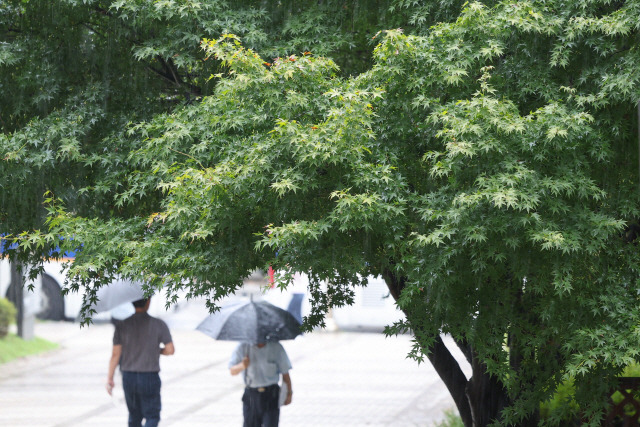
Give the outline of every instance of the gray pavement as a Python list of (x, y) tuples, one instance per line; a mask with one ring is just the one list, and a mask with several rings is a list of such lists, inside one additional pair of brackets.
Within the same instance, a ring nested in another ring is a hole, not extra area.
[[(284, 427), (305, 426), (433, 426), (444, 418), (444, 411), (455, 407), (446, 389), (429, 363), (419, 365), (405, 357), (411, 347), (411, 337), (405, 336), (388, 338), (378, 333), (334, 332), (317, 331), (283, 343), (294, 366), (291, 372), (294, 395), (293, 403), (282, 409), (280, 426)], [(112, 324), (96, 324), (81, 329), (78, 324), (62, 322), (36, 323), (36, 335), (60, 344), (60, 348), (47, 354), (20, 359), (0, 366), (0, 427), (63, 427), (84, 426), (103, 427), (127, 425), (127, 411), (119, 380), (112, 398), (107, 394), (104, 387), (113, 331)], [(228, 374), (227, 362), (235, 343), (216, 341), (193, 329), (207, 314), (204, 304), (191, 302), (163, 317), (171, 328), (176, 349), (175, 356), (161, 358), (161, 368), (163, 409), (161, 425), (193, 427), (208, 426), (242, 426), (241, 399), (243, 385), (240, 377), (233, 377)]]

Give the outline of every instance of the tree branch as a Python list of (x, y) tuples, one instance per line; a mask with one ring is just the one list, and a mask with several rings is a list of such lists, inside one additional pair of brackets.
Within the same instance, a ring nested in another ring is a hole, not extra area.
[(471, 349), (471, 347), (466, 340), (456, 340), (458, 339), (454, 340), (454, 341), (463, 354), (470, 365), (471, 365), (473, 361), (473, 357)]
[(179, 86), (183, 83), (182, 82), (179, 76), (174, 69), (173, 64), (169, 63), (162, 58), (161, 56), (157, 55), (156, 58), (162, 65), (165, 70), (166, 70), (165, 75), (167, 76), (171, 76), (175, 85)]
[(160, 63), (165, 71), (161, 71), (152, 67), (149, 65), (146, 66), (148, 69), (159, 75), (163, 78), (170, 82), (177, 87), (186, 87), (190, 93), (196, 96), (201, 95), (201, 91), (199, 87), (188, 83), (185, 83), (180, 76), (175, 67), (171, 61), (165, 61), (161, 56), (156, 56), (156, 58)]
[(162, 71), (157, 69), (149, 65), (145, 65), (146, 68), (171, 83), (175, 85), (177, 85), (174, 79), (170, 78), (172, 77), (167, 75)]

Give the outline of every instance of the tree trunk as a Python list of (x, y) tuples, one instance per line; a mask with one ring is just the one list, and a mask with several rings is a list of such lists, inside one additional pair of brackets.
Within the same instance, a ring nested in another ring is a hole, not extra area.
[[(523, 369), (523, 363), (526, 359), (523, 355), (521, 346), (516, 334), (509, 332), (508, 336), (509, 356), (509, 363), (516, 375), (521, 377), (521, 373)], [(526, 304), (523, 300), (525, 297), (523, 287), (519, 284), (515, 284), (509, 279), (510, 284), (516, 291), (513, 304), (519, 316), (524, 318), (527, 314), (525, 308)], [(519, 426), (526, 427), (534, 427), (538, 425), (540, 415), (538, 409), (525, 418), (519, 421)], [(532, 325), (530, 328), (534, 330), (538, 322), (535, 318), (535, 314), (527, 316)], [(532, 386), (532, 384), (524, 383), (526, 385)], [(521, 385), (519, 388), (522, 389)]]
[(435, 342), (428, 350), (428, 358), (432, 365), (447, 388), (457, 408), (464, 425), (468, 427), (473, 426), (473, 419), (472, 400), (469, 399), (467, 392), (467, 386), (468, 382), (458, 363), (447, 348), (440, 336), (438, 336)]
[(24, 337), (24, 307), (23, 284), (23, 278), (21, 270), (16, 263), (12, 261), (10, 264), (10, 286), (11, 292), (10, 299), (16, 308), (16, 315), (17, 335), (22, 338)]
[[(509, 400), (505, 387), (496, 379), (487, 374), (485, 365), (479, 360), (471, 347), (466, 343), (460, 342), (456, 343), (470, 363), (472, 370), (472, 377), (468, 380), (457, 361), (446, 346), (440, 335), (426, 351), (429, 360), (448, 390), (455, 403), (465, 427), (485, 427), (495, 420), (499, 419), (501, 410), (508, 404)], [(383, 274), (391, 295), (397, 301), (404, 286), (404, 279), (387, 270)], [(405, 312), (410, 323), (411, 323), (410, 315)]]
[(468, 382), (466, 393), (470, 403), (472, 418), (472, 424), (465, 424), (465, 426), (479, 427), (488, 425), (492, 422), (500, 418), (500, 413), (509, 402), (507, 392), (503, 385), (494, 377), (489, 375), (486, 371), (485, 366), (476, 356), (472, 351), (472, 376)]

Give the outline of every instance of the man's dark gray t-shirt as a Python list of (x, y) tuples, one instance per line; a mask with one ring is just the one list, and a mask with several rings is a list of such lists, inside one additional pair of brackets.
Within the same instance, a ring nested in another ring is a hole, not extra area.
[(122, 345), (122, 351), (120, 361), (120, 370), (131, 372), (159, 372), (160, 343), (167, 344), (172, 342), (171, 334), (165, 322), (151, 316), (145, 312), (135, 313), (135, 314), (116, 325), (113, 340), (113, 345)]

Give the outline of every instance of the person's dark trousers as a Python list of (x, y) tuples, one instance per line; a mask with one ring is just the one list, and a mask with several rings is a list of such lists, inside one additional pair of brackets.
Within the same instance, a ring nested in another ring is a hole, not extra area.
[(279, 417), (280, 411), (278, 403), (279, 398), (280, 388), (276, 383), (263, 389), (245, 388), (245, 391), (242, 399), (243, 403), (243, 410), (244, 422), (243, 427), (277, 427), (279, 423)]
[(128, 427), (142, 427), (142, 420), (145, 419), (144, 427), (157, 427), (160, 420), (161, 402), (160, 392), (161, 386), (161, 381), (158, 372), (126, 372), (122, 372), (124, 394), (129, 413)]

